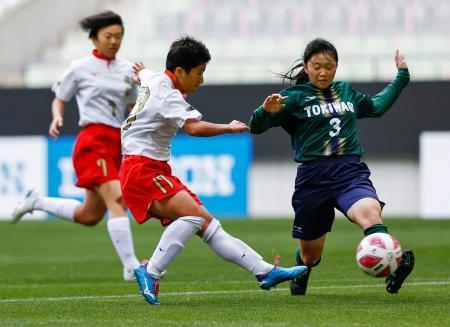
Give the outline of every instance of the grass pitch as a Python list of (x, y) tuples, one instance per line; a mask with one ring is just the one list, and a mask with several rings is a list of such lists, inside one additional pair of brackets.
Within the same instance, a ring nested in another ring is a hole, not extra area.
[[(14, 226), (0, 222), (0, 326), (18, 325), (151, 326), (365, 326), (372, 325), (395, 326), (450, 326), (450, 221), (386, 219), (390, 232), (398, 238), (402, 247), (415, 249), (417, 267), (397, 295), (391, 295), (385, 291), (382, 279), (369, 278), (357, 268), (354, 256), (355, 247), (363, 236), (356, 226), (343, 219), (338, 219), (328, 237), (322, 263), (312, 271), (307, 296), (290, 297), (287, 282), (268, 292), (260, 290), (253, 276), (235, 265), (221, 260), (198, 238), (193, 239), (170, 268), (160, 284), (160, 306), (149, 306), (138, 293), (137, 284), (122, 282), (121, 267), (108, 237), (105, 224), (91, 228), (75, 225), (60, 221), (32, 222), (21, 222)], [(285, 266), (292, 265), (296, 243), (290, 236), (292, 220), (223, 220), (222, 224), (227, 231), (245, 241), (262, 254), (268, 261), (272, 261), (272, 250), (281, 256), (280, 263)], [(163, 230), (156, 221), (140, 226), (133, 224), (133, 229), (136, 249), (139, 259), (150, 256)]]

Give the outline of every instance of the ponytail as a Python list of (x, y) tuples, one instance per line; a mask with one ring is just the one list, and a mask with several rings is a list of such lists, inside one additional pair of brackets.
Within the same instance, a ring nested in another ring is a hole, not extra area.
[(283, 82), (284, 84), (285, 80), (289, 80), (289, 83), (292, 84), (296, 85), (306, 83), (310, 80), (308, 76), (304, 70), (304, 64), (301, 60), (297, 60), (288, 71), (284, 74), (278, 74), (279, 77), (283, 78)]
[(311, 58), (313, 56), (320, 53), (325, 53), (331, 55), (336, 61), (338, 64), (338, 54), (336, 49), (333, 44), (328, 41), (321, 38), (316, 38), (308, 43), (304, 51), (303, 59), (299, 59), (295, 61), (291, 68), (284, 74), (276, 74), (283, 79), (283, 83), (285, 80), (289, 80), (291, 84), (297, 85), (302, 84), (309, 82), (309, 78), (307, 74), (304, 70), (304, 65), (306, 65)]

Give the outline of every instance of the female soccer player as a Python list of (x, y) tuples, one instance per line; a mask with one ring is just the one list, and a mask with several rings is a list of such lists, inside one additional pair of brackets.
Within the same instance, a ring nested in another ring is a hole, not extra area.
[(120, 175), (123, 198), (139, 224), (153, 217), (159, 219), (166, 228), (149, 262), (135, 269), (135, 275), (143, 296), (149, 304), (159, 304), (158, 293), (158, 281), (165, 270), (181, 251), (191, 237), (197, 233), (214, 252), (224, 259), (235, 263), (252, 273), (258, 279), (261, 289), (269, 289), (281, 282), (298, 277), (307, 271), (307, 266), (287, 268), (276, 267), (264, 261), (262, 257), (246, 244), (225, 232), (220, 223), (202, 205), (198, 198), (176, 177), (172, 175), (171, 168), (167, 162), (170, 158), (170, 145), (179, 128), (193, 136), (207, 137), (229, 133), (240, 133), (248, 130), (247, 125), (236, 120), (228, 124), (215, 124), (200, 120), (203, 116), (186, 102), (183, 95), (195, 92), (203, 82), (203, 74), (211, 57), (205, 45), (191, 37), (184, 37), (172, 43), (166, 59), (166, 72), (162, 73), (153, 72), (138, 64), (134, 67), (138, 82), (141, 86), (137, 102), (129, 116), (122, 126), (122, 140), (124, 157)]
[(19, 204), (13, 214), (13, 222), (17, 222), (23, 215), (34, 210), (42, 210), (69, 221), (89, 226), (97, 225), (102, 219), (108, 209), (107, 229), (123, 266), (123, 279), (134, 280), (133, 269), (140, 265), (135, 255), (129, 220), (120, 190), (119, 173), (121, 158), (120, 126), (136, 100), (136, 86), (132, 79), (132, 63), (115, 57), (119, 50), (124, 32), (124, 28), (121, 17), (113, 12), (109, 11), (85, 18), (79, 22), (83, 30), (87, 31), (95, 47), (91, 55), (72, 62), (71, 66), (53, 86), (55, 97), (52, 103), (52, 112), (53, 118), (49, 130), (50, 137), (57, 138), (63, 125), (64, 106), (75, 94), (80, 114), (79, 124), (82, 128), (77, 138), (73, 153), (73, 163), (78, 180), (76, 186), (85, 188), (85, 196), (83, 204), (76, 200), (45, 197), (33, 191), (29, 193), (24, 201)]
[[(308, 273), (290, 282), (291, 294), (302, 295), (306, 294), (307, 284), (311, 268), (319, 264), (325, 243), (326, 234), (330, 232), (334, 219), (334, 208), (338, 209), (349, 219), (363, 229), (366, 236), (376, 232), (389, 233), (381, 219), (381, 211), (384, 204), (379, 201), (375, 190), (369, 178), (370, 172), (366, 164), (361, 161), (363, 150), (359, 142), (356, 132), (357, 119), (382, 116), (393, 104), (409, 81), (409, 74), (405, 57), (396, 50), (395, 61), (398, 71), (397, 76), (388, 86), (375, 96), (371, 97), (358, 92), (348, 83), (334, 81), (338, 63), (338, 55), (336, 49), (330, 42), (320, 38), (309, 42), (304, 51), (303, 60), (285, 74), (281, 76), (292, 81), (294, 85), (266, 98), (262, 106), (255, 110), (249, 124), (251, 133), (260, 134), (272, 127), (281, 126), (291, 137), (295, 161), (299, 163), (292, 202), (295, 213), (292, 236), (299, 239), (299, 248), (296, 253), (296, 264), (306, 264), (309, 268)], [(403, 253), (403, 261), (398, 270), (386, 279), (387, 292), (396, 293), (413, 268), (414, 254), (410, 250)]]

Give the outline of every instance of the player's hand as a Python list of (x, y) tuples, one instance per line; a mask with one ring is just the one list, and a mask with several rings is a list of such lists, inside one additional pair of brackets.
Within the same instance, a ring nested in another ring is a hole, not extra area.
[(249, 130), (249, 128), (246, 124), (236, 120), (234, 120), (228, 124), (229, 130), (230, 128), (229, 133), (239, 133), (244, 132)]
[(408, 68), (408, 66), (406, 62), (404, 54), (401, 54), (399, 50), (397, 49), (395, 53), (395, 61), (397, 69), (404, 68)]
[(263, 104), (263, 107), (266, 112), (273, 113), (277, 112), (282, 109), (286, 105), (281, 102), (289, 97), (285, 96), (284, 97), (279, 94), (272, 94), (266, 98)]
[(133, 76), (132, 78), (135, 83), (139, 85), (141, 84), (141, 82), (139, 78), (139, 72), (144, 69), (145, 69), (145, 65), (141, 62), (137, 62), (132, 66), (133, 72)]
[(49, 128), (49, 134), (52, 138), (56, 138), (59, 137), (60, 134), (59, 130), (63, 125), (63, 117), (54, 117), (52, 121)]

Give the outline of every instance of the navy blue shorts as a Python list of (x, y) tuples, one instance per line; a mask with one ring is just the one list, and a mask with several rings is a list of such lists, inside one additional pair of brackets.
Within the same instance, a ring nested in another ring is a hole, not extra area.
[[(292, 234), (293, 238), (305, 240), (313, 240), (318, 238), (330, 231), (335, 217), (335, 207), (345, 215), (352, 205), (362, 198), (373, 198), (379, 201), (374, 187), (369, 178), (370, 171), (365, 163), (361, 162), (359, 156), (344, 156), (319, 159), (304, 163), (299, 165), (295, 182), (295, 190), (292, 199), (292, 203), (295, 213), (295, 217)], [(380, 202), (382, 206), (385, 204)]]

